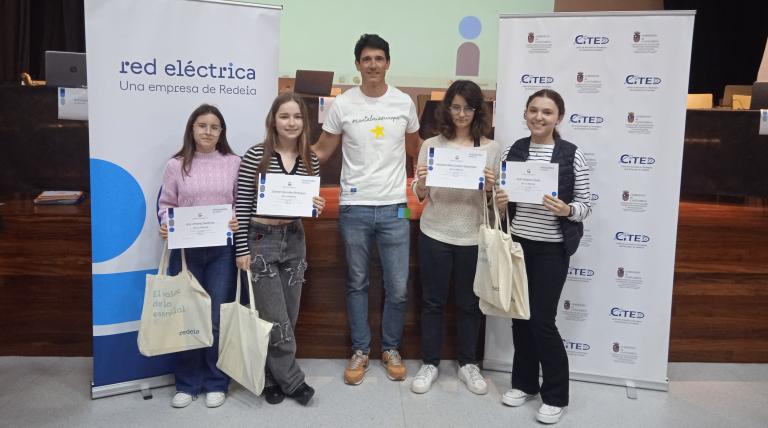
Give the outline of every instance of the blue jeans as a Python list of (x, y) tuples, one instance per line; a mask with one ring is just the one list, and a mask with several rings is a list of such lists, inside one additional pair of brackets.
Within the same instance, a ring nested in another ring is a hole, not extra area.
[[(236, 279), (236, 269), (233, 245), (213, 247), (192, 248), (184, 249), (187, 267), (210, 296), (211, 300), (212, 329), (214, 341), (211, 347), (178, 352), (175, 369), (176, 390), (192, 395), (196, 395), (202, 392), (227, 392), (230, 378), (216, 367), (219, 345), (220, 305), (234, 300)], [(176, 275), (181, 271), (181, 259), (179, 250), (172, 250), (169, 266), (169, 274)]]
[(340, 207), (339, 226), (345, 246), (347, 265), (347, 289), (346, 293), (347, 311), (350, 326), (353, 352), (359, 350), (366, 354), (370, 352), (371, 333), (368, 318), (369, 266), (373, 240), (376, 239), (383, 273), (383, 286), (385, 293), (384, 307), (382, 321), (382, 350), (399, 349), (405, 318), (409, 265), (410, 233), (410, 221), (405, 218), (398, 218), (398, 208), (404, 208), (406, 203), (380, 206), (344, 205)]

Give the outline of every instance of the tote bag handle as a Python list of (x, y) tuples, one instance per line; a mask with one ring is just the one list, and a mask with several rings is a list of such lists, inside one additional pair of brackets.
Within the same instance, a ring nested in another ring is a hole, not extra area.
[[(246, 270), (248, 287), (249, 299), (249, 310), (252, 316), (257, 314), (256, 308), (255, 310), (254, 295), (252, 285), (252, 274), (250, 270)], [(240, 303), (241, 291), (241, 275), (243, 271), (239, 268), (237, 272), (236, 289), (236, 293), (234, 302), (238, 304)]]
[[(257, 312), (255, 308), (255, 302), (253, 290), (252, 285), (252, 274), (250, 270), (246, 270), (249, 298), (249, 310), (252, 316), (256, 316)], [(241, 290), (240, 281), (240, 272), (238, 272), (238, 276), (236, 298), (236, 302), (240, 303), (240, 288)]]
[[(500, 213), (495, 201), (496, 195), (495, 187), (492, 187), (492, 197), (491, 204), (493, 208), (494, 216), (495, 216), (494, 221), (493, 229), (502, 231)], [(482, 195), (483, 203), (484, 223), (486, 227), (491, 228), (488, 204), (486, 198), (488, 197), (484, 194)], [(511, 231), (509, 215), (508, 208), (505, 208), (506, 214), (507, 231), (506, 234), (511, 236)]]
[[(164, 243), (158, 268), (158, 275), (167, 275), (168, 268), (170, 256), (170, 251), (168, 245), (167, 238)], [(181, 249), (182, 271), (187, 271), (187, 267), (184, 249)]]

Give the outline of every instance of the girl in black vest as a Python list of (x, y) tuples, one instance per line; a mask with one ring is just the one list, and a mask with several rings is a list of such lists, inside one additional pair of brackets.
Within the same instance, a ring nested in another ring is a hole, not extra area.
[[(543, 423), (557, 423), (564, 413), (569, 401), (569, 372), (567, 355), (555, 322), (559, 300), (567, 275), (570, 256), (575, 253), (583, 232), (583, 222), (591, 213), (590, 201), (589, 172), (583, 153), (573, 144), (560, 138), (556, 127), (564, 117), (565, 109), (562, 97), (554, 90), (542, 89), (528, 97), (524, 116), (531, 135), (515, 142), (501, 158), (510, 161), (550, 162), (559, 164), (558, 195), (543, 195), (541, 204), (518, 203), (510, 202), (502, 189), (497, 195), (496, 203), (502, 209), (508, 206), (513, 236), (523, 247), (529, 284), (530, 320), (513, 320), (513, 341), (515, 350), (512, 375), (512, 388), (503, 395), (502, 403), (516, 408), (541, 392), (542, 404), (537, 414), (537, 420)], [(543, 383), (539, 385), (539, 365), (543, 375)]]

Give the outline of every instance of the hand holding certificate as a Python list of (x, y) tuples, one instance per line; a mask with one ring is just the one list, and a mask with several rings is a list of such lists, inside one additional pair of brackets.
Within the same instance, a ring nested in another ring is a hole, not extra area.
[(232, 239), (232, 233), (229, 227), (229, 223), (232, 218), (232, 207), (228, 205), (213, 205), (209, 206), (185, 207), (168, 208), (168, 249), (202, 247), (227, 245)]
[(500, 186), (507, 194), (510, 202), (519, 202), (537, 204), (541, 204), (545, 194), (555, 196), (557, 195), (558, 185), (558, 170), (559, 166), (557, 163), (535, 162), (522, 162), (502, 161), (501, 166), (501, 175)]
[(484, 189), (484, 171), (487, 153), (481, 150), (473, 149), (454, 149), (430, 147), (428, 155), (428, 173), (425, 185), (435, 187), (443, 187), (463, 189)]
[(313, 197), (320, 195), (320, 176), (304, 176), (281, 174), (260, 174), (259, 179), (259, 189), (257, 207), (257, 214), (294, 217), (317, 217), (318, 213), (313, 204)]

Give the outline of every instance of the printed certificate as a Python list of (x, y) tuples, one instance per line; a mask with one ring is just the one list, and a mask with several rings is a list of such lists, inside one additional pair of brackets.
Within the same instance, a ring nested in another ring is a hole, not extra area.
[(430, 147), (428, 157), (428, 173), (425, 185), (435, 187), (443, 187), (463, 189), (484, 189), (484, 170), (486, 163), (487, 151), (472, 148), (464, 149), (454, 149)]
[(257, 214), (262, 215), (297, 217), (318, 217), (313, 205), (313, 196), (319, 196), (320, 190), (320, 176), (304, 176), (281, 174), (260, 174), (259, 179), (259, 188), (257, 206)]
[(557, 163), (537, 162), (522, 162), (502, 161), (500, 171), (501, 179), (499, 183), (501, 188), (507, 193), (510, 202), (519, 202), (537, 204), (541, 204), (545, 194), (556, 196), (558, 188), (558, 170), (559, 166)]
[(229, 227), (229, 222), (232, 218), (232, 207), (228, 205), (212, 205), (208, 206), (184, 207), (168, 208), (168, 243), (169, 249), (217, 246), (222, 246), (232, 242), (232, 233)]

